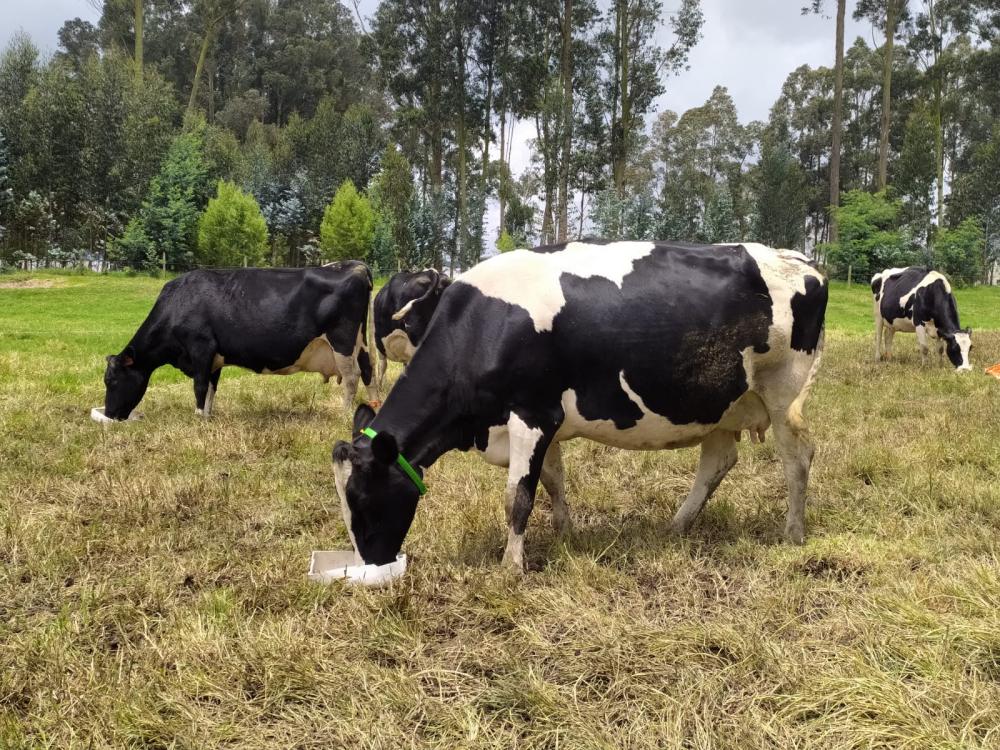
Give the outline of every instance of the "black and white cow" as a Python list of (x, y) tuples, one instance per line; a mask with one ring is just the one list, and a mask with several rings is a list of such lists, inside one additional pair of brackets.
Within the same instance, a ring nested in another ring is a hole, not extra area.
[(368, 563), (384, 564), (395, 558), (414, 516), (420, 491), (402, 467), (405, 460), (422, 472), (447, 451), (478, 449), (489, 463), (508, 467), (506, 505), (509, 533), (504, 560), (516, 569), (523, 569), (523, 537), (539, 480), (552, 498), (554, 526), (565, 531), (569, 523), (559, 442), (580, 436), (626, 449), (656, 450), (701, 445), (701, 460), (693, 486), (673, 520), (676, 531), (686, 531), (737, 458), (737, 438), (744, 429), (759, 437), (772, 425), (789, 489), (786, 536), (795, 543), (803, 542), (806, 487), (813, 453), (801, 409), (819, 365), (828, 288), (824, 277), (799, 254), (754, 244), (706, 246), (645, 242), (578, 243), (543, 253), (518, 250), (486, 260), (455, 279), (442, 298), (421, 345), (377, 415), (364, 404), (355, 412), (355, 431), (368, 428), (350, 442), (338, 441), (333, 450), (334, 473), (346, 524), (357, 553)]
[(377, 369), (376, 380), (380, 392), (383, 384), (388, 361), (408, 363), (416, 350), (437, 307), (441, 294), (452, 281), (434, 269), (427, 269), (417, 272), (401, 272), (394, 274), (376, 295), (373, 302), (373, 324), (375, 336), (375, 345), (380, 355)]
[(939, 358), (942, 362), (945, 352), (958, 373), (970, 371), (971, 329), (960, 328), (957, 305), (947, 278), (940, 273), (921, 267), (887, 269), (872, 277), (871, 286), (874, 298), (875, 361), (891, 357), (893, 338), (896, 332), (916, 332), (922, 363), (926, 365), (929, 345), (932, 340), (937, 340)]
[(266, 374), (290, 374), (302, 371), (321, 373), (326, 381), (335, 376), (344, 383), (344, 409), (349, 409), (354, 402), (359, 377), (369, 389), (369, 398), (374, 398), (371, 363), (367, 349), (367, 316), (373, 281), (368, 267), (359, 261), (345, 261), (318, 268), (278, 269), (195, 270), (166, 283), (147, 318), (120, 354), (107, 356), (105, 415), (115, 420), (126, 419), (143, 397), (154, 369), (171, 364), (193, 379), (197, 413), (210, 415), (222, 366), (238, 366)]

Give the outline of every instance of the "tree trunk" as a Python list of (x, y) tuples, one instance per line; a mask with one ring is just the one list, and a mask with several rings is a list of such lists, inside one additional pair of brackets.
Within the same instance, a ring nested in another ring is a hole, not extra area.
[(835, 83), (833, 120), (832, 125), (832, 143), (830, 161), (830, 204), (831, 208), (830, 229), (830, 242), (838, 242), (838, 229), (835, 209), (839, 206), (840, 182), (840, 164), (842, 133), (844, 33), (844, 26), (846, 6), (846, 0), (838, 0), (837, 9), (836, 32)]
[(500, 127), (499, 138), (500, 166), (498, 170), (498, 198), (499, 208), (498, 231), (498, 239), (504, 229), (505, 200), (506, 192), (506, 170), (505, 166), (506, 162), (505, 152), (506, 120), (506, 85), (501, 99), (500, 114)]
[(628, 19), (628, 0), (615, 0), (615, 39), (616, 43), (615, 60), (615, 73), (618, 79), (616, 88), (620, 101), (620, 113), (616, 123), (612, 113), (612, 171), (614, 188), (620, 197), (624, 197), (624, 188), (628, 138), (631, 125), (631, 106), (629, 86)]
[(134, 53), (135, 71), (135, 77), (137, 84), (141, 84), (143, 80), (143, 37), (144, 15), (143, 0), (134, 0), (134, 19), (135, 41)]
[(559, 171), (560, 177), (559, 190), (557, 242), (565, 242), (568, 236), (569, 179), (573, 124), (573, 85), (572, 30), (572, 18), (573, 0), (564, 0), (563, 6), (561, 60), (561, 86), (562, 90), (561, 129), (561, 154), (559, 160)]
[(192, 87), (187, 110), (189, 113), (194, 111), (196, 104), (200, 80), (202, 76), (209, 48), (210, 48), (215, 27), (215, 21), (210, 21), (206, 27), (196, 66)]
[(891, 86), (893, 70), (893, 57), (894, 39), (898, 17), (898, 6), (899, 0), (887, 0), (885, 39), (883, 54), (882, 105), (877, 186), (878, 191), (885, 190), (887, 183), (887, 177), (889, 142), (891, 119)]
[(467, 256), (468, 212), (467, 143), (466, 120), (466, 60), (463, 33), (460, 27), (456, 31), (455, 47), (458, 76), (457, 86), (458, 102), (457, 142), (458, 150), (458, 195), (455, 230), (456, 242), (456, 254), (463, 270), (468, 269), (471, 258)]

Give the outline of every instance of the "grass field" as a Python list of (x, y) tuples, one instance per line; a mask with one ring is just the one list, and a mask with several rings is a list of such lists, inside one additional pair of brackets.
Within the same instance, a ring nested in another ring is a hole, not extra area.
[(312, 375), (280, 378), (225, 371), (211, 422), (194, 416), (191, 382), (174, 370), (158, 372), (142, 405), (146, 420), (103, 430), (86, 416), (103, 398), (103, 355), (120, 350), (145, 315), (162, 282), (145, 278), (46, 275), (31, 279), (5, 276), (0, 287), (0, 747), (243, 748), (951, 748), (1000, 747), (1000, 382), (981, 373), (1000, 358), (1000, 289), (959, 290), (963, 323), (974, 327), (974, 373), (960, 377), (943, 368), (921, 369), (913, 336), (896, 337), (898, 360), (876, 366), (871, 361), (871, 302), (866, 286), (832, 289), (825, 361), (807, 411), (818, 448), (811, 482), (806, 545), (796, 548), (781, 542), (785, 488), (773, 445), (740, 444), (741, 459), (686, 539), (667, 535), (670, 518), (693, 478), (698, 450), (632, 454), (585, 442), (569, 443), (565, 452), (575, 533), (563, 543), (553, 535), (543, 491), (528, 531), (529, 574), (521, 579), (502, 570), (504, 473), (472, 455), (449, 454), (429, 471), (429, 489), (406, 542), (411, 571), (389, 590), (313, 586), (304, 578), (311, 549), (348, 547), (330, 468), (330, 447), (350, 430), (337, 388)]

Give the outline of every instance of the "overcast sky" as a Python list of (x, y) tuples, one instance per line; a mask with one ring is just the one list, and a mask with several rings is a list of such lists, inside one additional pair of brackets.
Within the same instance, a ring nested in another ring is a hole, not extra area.
[[(802, 16), (800, 10), (807, 0), (702, 0), (705, 22), (702, 39), (690, 55), (690, 69), (666, 81), (666, 93), (657, 101), (657, 111), (671, 109), (679, 112), (703, 104), (716, 84), (727, 87), (734, 100), (742, 122), (766, 118), (786, 76), (799, 65), (831, 65), (834, 57), (834, 18), (813, 15)], [(0, 48), (4, 47), (12, 34), (21, 29), (30, 34), (42, 51), (54, 52), (57, 46), (57, 32), (64, 21), (78, 16), (96, 22), (99, 14), (87, 0), (0, 0)], [(531, 123), (522, 123), (518, 129), (512, 156), (512, 169), (516, 175), (528, 165), (531, 156), (526, 142), (535, 136)], [(860, 34), (872, 44), (872, 31), (870, 25), (855, 22), (847, 17), (846, 47)], [(368, 16), (377, 6), (378, 0), (361, 0), (362, 13)], [(670, 31), (664, 27), (661, 33), (664, 46), (670, 43)], [(677, 0), (663, 0), (667, 12), (677, 7)], [(603, 8), (610, 4), (608, 0), (597, 0)]]

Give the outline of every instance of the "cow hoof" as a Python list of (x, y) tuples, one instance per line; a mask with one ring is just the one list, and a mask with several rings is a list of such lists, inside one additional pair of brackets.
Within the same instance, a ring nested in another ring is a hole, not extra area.
[(798, 546), (804, 545), (805, 538), (804, 529), (799, 525), (787, 525), (784, 534), (786, 540), (791, 544)]
[(519, 575), (525, 575), (526, 570), (523, 559), (516, 559), (511, 555), (509, 553), (505, 552), (502, 562), (502, 567), (512, 573)]
[(670, 531), (673, 536), (680, 537), (686, 536), (690, 530), (691, 524), (690, 522), (682, 521), (675, 519), (671, 522)]

